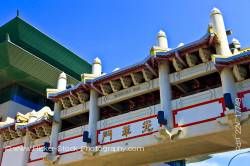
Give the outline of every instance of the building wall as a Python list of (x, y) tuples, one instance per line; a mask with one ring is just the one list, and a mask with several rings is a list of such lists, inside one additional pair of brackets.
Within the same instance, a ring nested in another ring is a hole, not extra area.
[(29, 108), (13, 101), (10, 100), (4, 103), (0, 104), (0, 116), (1, 116), (3, 121), (5, 121), (7, 117), (14, 118), (15, 118), (15, 117), (17, 113), (18, 112), (22, 113), (26, 113), (31, 111), (33, 110)]

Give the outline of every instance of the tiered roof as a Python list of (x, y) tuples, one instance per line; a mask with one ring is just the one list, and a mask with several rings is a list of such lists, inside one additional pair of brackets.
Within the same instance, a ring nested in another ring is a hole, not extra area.
[(82, 59), (72, 52), (44, 34), (17, 16), (13, 19), (7, 23), (0, 27), (0, 60), (1, 58), (0, 67), (0, 81), (1, 83), (0, 88), (7, 86), (12, 83), (16, 82), (32, 89), (40, 92), (45, 93), (45, 89), (49, 87), (56, 87), (57, 79), (59, 74), (63, 71), (68, 75), (70, 85), (71, 84), (75, 84), (81, 80), (81, 73), (85, 72), (87, 73), (91, 71), (91, 66), (89, 63)]

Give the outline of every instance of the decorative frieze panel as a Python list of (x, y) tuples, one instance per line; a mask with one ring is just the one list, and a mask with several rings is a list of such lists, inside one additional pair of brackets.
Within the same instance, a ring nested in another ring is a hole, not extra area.
[(126, 89), (124, 89), (120, 91), (110, 94), (106, 96), (103, 96), (98, 99), (98, 106), (103, 106), (117, 102), (128, 99), (129, 98), (133, 96), (133, 97), (138, 96), (142, 94), (148, 93), (156, 90), (159, 89), (159, 84), (158, 79), (154, 79), (154, 80), (149, 81)]
[(113, 92), (117, 92), (118, 91), (122, 88), (122, 84), (121, 84), (120, 80), (111, 80), (110, 83), (111, 87), (113, 91)]
[(61, 101), (63, 108), (68, 108), (72, 106), (70, 101), (69, 97), (65, 97), (61, 99)]
[[(9, 147), (4, 148), (3, 157), (2, 156), (1, 166), (22, 166), (22, 162), (21, 161), (23, 160), (24, 156), (24, 151), (23, 153), (24, 149), (23, 144), (20, 144), (16, 145)], [(20, 162), (17, 162), (18, 161)]]
[(3, 147), (7, 148), (8, 147), (15, 145), (19, 145), (23, 143), (23, 141), (21, 137), (7, 141), (4, 141), (4, 143)]
[(142, 72), (138, 72), (136, 73), (132, 73), (131, 76), (132, 80), (135, 86), (136, 85), (137, 85), (141, 83), (142, 81), (143, 83), (143, 76)]
[(208, 62), (211, 58), (211, 51), (209, 49), (205, 48), (200, 48), (199, 51), (199, 55), (203, 63), (206, 62)]
[(82, 103), (83, 103), (89, 100), (89, 94), (87, 93), (82, 92), (78, 92), (76, 93), (78, 98), (81, 104)]
[(241, 65), (234, 65), (233, 68), (233, 72), (234, 76), (236, 79), (236, 81), (242, 81), (246, 79), (248, 74), (247, 68)]
[(179, 72), (177, 72), (170, 74), (170, 82), (173, 84), (178, 84), (182, 82), (183, 82), (199, 77), (206, 75), (210, 73), (212, 73), (216, 71), (216, 69), (213, 62), (210, 61), (210, 62), (200, 64), (190, 68), (187, 68)]
[(247, 80), (241, 81), (236, 83), (236, 86), (237, 92), (241, 92), (249, 90), (250, 84), (250, 79), (245, 79)]
[(78, 127), (65, 131), (59, 133), (59, 138), (57, 139), (61, 140), (65, 140), (71, 137), (73, 137), (77, 136), (82, 135), (83, 131), (87, 131), (88, 129), (88, 125), (84, 125), (86, 126), (82, 126)]
[(42, 151), (44, 150), (44, 145), (40, 145), (38, 146), (33, 147), (30, 151), (29, 162), (29, 163), (38, 161), (43, 159), (48, 153)]
[(82, 113), (88, 112), (89, 108), (89, 102), (84, 103), (80, 104), (79, 104), (73, 107), (68, 108), (61, 111), (61, 119), (64, 119), (78, 115)]
[(109, 144), (126, 140), (140, 137), (152, 134), (158, 131), (159, 127), (158, 121), (155, 114), (151, 116), (124, 123), (113, 126), (106, 128), (101, 129), (97, 131), (98, 142), (96, 142), (100, 145), (102, 145)]
[(152, 80), (154, 76), (153, 76), (152, 72), (146, 69), (143, 69), (142, 71), (144, 79), (147, 81)]
[(125, 89), (131, 86), (132, 84), (132, 80), (131, 76), (123, 76), (125, 77), (120, 77), (121, 83), (124, 89)]
[(105, 84), (100, 84), (100, 86), (101, 90), (104, 95), (108, 95), (108, 94), (112, 93), (112, 89), (110, 84), (108, 83), (103, 83)]
[(83, 142), (83, 139), (82, 134), (80, 135), (71, 137), (58, 141), (58, 154), (61, 154), (59, 155), (75, 152), (81, 150), (81, 149), (83, 146), (87, 146), (86, 142)]
[(71, 95), (70, 97), (69, 95), (69, 99), (72, 106), (75, 106), (79, 104), (80, 103), (77, 96), (75, 96)]
[(221, 97), (221, 99), (216, 99), (190, 106), (179, 109), (173, 111), (174, 123), (174, 127), (184, 127), (197, 124), (202, 123), (216, 119), (224, 116), (225, 108), (224, 101)]
[(189, 67), (192, 67), (196, 65), (198, 61), (198, 59), (196, 55), (187, 53), (185, 56), (186, 60), (187, 63)]
[(97, 125), (97, 129), (106, 128), (112, 126), (113, 126), (130, 121), (154, 115), (158, 114), (157, 113), (160, 109), (160, 104), (156, 104), (158, 105), (153, 105), (149, 107), (144, 108), (134, 111), (120, 115), (106, 119), (98, 121)]
[(209, 100), (213, 100), (219, 98), (221, 98), (223, 96), (222, 93), (222, 89), (221, 87), (217, 87), (219, 88), (212, 89), (195, 94), (189, 96), (183, 97), (173, 100), (172, 101), (172, 108), (173, 110), (181, 108), (192, 105), (199, 103), (201, 103)]
[(172, 61), (174, 67), (177, 72), (181, 71), (184, 67), (182, 63), (176, 58), (173, 58)]

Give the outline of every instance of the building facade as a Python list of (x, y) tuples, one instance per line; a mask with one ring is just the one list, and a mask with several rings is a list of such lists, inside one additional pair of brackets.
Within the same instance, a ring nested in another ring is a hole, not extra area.
[[(96, 58), (92, 65), (92, 72), (84, 72), (81, 76), (82, 81), (72, 86), (68, 86), (69, 78), (64, 72), (57, 76), (58, 81), (55, 90), (51, 86), (47, 90), (47, 97), (55, 103), (52, 110), (48, 107), (44, 107), (39, 111), (18, 113), (15, 120), (8, 118), (1, 123), (1, 166), (11, 165), (9, 164), (34, 166), (51, 165), (138, 165), (185, 165), (185, 161), (191, 161), (191, 158), (201, 159), (203, 155), (249, 147), (249, 132), (250, 122), (249, 118), (250, 104), (250, 49), (241, 48), (239, 41), (235, 39), (229, 44), (227, 37), (230, 31), (226, 31), (222, 15), (218, 9), (214, 8), (211, 12), (209, 25), (206, 33), (202, 38), (187, 44), (182, 44), (175, 48), (169, 49), (166, 34), (161, 30), (157, 36), (157, 45), (152, 47), (150, 54), (146, 59), (138, 63), (112, 72), (108, 74), (103, 74), (101, 60)], [(14, 151), (19, 148), (25, 149), (25, 151)], [(143, 150), (132, 150), (143, 146)]]

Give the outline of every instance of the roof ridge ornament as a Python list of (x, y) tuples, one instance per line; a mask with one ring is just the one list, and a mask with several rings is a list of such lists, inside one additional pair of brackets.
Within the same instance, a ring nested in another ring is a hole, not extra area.
[(17, 9), (16, 12), (16, 17), (19, 17), (20, 13), (19, 14), (19, 9)]
[(221, 14), (221, 11), (216, 7), (214, 7), (211, 11), (211, 15), (216, 14)]

